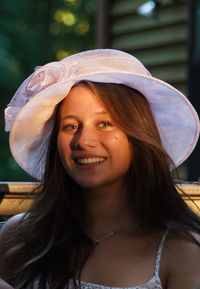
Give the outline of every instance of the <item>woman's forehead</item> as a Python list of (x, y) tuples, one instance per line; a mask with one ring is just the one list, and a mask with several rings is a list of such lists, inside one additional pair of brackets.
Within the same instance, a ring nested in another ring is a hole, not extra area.
[(79, 113), (84, 113), (86, 114), (93, 111), (97, 114), (103, 113), (102, 114), (108, 113), (108, 112), (104, 104), (100, 98), (93, 90), (86, 86), (82, 85), (77, 85), (72, 88), (66, 97), (63, 101), (60, 108), (60, 113), (61, 115), (67, 113), (74, 111), (74, 112)]

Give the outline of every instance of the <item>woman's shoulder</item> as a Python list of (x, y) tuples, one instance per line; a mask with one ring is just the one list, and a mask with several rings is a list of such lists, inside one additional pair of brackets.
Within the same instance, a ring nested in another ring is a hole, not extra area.
[(187, 254), (191, 254), (195, 252), (200, 254), (200, 234), (193, 232), (189, 232), (190, 236), (182, 233), (178, 233), (174, 234), (169, 233), (167, 239), (167, 250), (172, 251), (170, 252), (176, 251), (176, 255), (180, 253), (182, 257), (184, 257), (183, 253)]
[(191, 236), (194, 237), (197, 242), (194, 241), (190, 238), (182, 234), (169, 234), (166, 244), (163, 256), (167, 265), (168, 269), (168, 284), (167, 288), (171, 288), (176, 289), (180, 288), (184, 289), (195, 288), (200, 282), (200, 234), (195, 233), (191, 232)]
[(19, 214), (10, 218), (3, 226), (0, 231), (0, 257), (1, 255), (0, 262), (0, 278), (4, 278), (3, 279), (7, 276), (7, 271), (10, 269), (8, 265), (8, 262), (5, 262), (5, 258), (7, 254), (8, 251), (15, 245), (13, 241), (13, 233), (16, 232), (18, 226), (21, 220), (23, 219), (24, 215), (25, 214)]
[(19, 214), (18, 214), (14, 216), (7, 220), (0, 231), (0, 243), (1, 245), (1, 240), (5, 238), (7, 234), (11, 233), (14, 230), (12, 229), (16, 229), (16, 228), (19, 223), (23, 218), (25, 214), (23, 213)]

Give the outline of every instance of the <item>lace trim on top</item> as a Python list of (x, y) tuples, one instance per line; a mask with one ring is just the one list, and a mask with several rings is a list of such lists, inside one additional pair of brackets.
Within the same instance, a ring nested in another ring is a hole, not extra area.
[[(161, 281), (160, 280), (159, 276), (154, 275), (150, 280), (145, 283), (141, 285), (139, 285), (132, 287), (112, 287), (96, 284), (83, 281), (80, 282), (81, 286), (81, 289), (162, 289)], [(69, 289), (74, 289), (73, 281), (71, 280), (69, 280)], [(77, 280), (77, 286), (79, 282)]]

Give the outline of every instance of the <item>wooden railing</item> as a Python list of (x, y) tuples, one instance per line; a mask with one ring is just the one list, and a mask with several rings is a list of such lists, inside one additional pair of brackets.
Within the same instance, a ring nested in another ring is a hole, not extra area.
[[(180, 188), (187, 194), (186, 196), (181, 190), (180, 193), (182, 197), (186, 202), (196, 213), (200, 215), (200, 182), (196, 183), (185, 183), (178, 187)], [(188, 198), (189, 196), (189, 200)]]
[(35, 197), (36, 193), (35, 194), (34, 190), (39, 184), (40, 183), (24, 182), (0, 182), (0, 216), (10, 216), (26, 211), (33, 201)]
[[(38, 183), (16, 182), (0, 182), (0, 216), (11, 216), (22, 212), (28, 209), (28, 208), (34, 200), (36, 193), (32, 191), (40, 184)], [(200, 209), (198, 209), (197, 206), (200, 208), (200, 183), (185, 183), (179, 187), (189, 196), (189, 200), (180, 190), (180, 193), (183, 198), (189, 205), (193, 210), (200, 214)]]

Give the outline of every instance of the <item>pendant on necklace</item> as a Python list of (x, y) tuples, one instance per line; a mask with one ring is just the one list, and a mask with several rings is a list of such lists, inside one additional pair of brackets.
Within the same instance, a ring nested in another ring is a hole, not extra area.
[(93, 243), (96, 248), (99, 244), (100, 243), (99, 240), (93, 240)]

